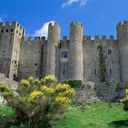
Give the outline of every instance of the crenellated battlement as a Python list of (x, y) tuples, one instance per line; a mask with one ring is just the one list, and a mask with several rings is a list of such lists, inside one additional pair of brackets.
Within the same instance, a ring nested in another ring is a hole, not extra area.
[(125, 22), (119, 22), (116, 27), (117, 29), (117, 31), (127, 28), (126, 29), (128, 28), (128, 21), (123, 21)]
[(55, 23), (49, 23), (49, 27), (50, 29), (55, 28), (60, 28), (60, 25), (58, 23), (54, 22)]
[(107, 39), (106, 35), (102, 35), (102, 40), (107, 40)]
[(83, 37), (83, 41), (88, 41), (86, 42), (91, 41), (91, 36), (88, 36), (84, 35)]
[(89, 42), (93, 41), (96, 42), (101, 41), (99, 42), (110, 41), (108, 40), (112, 41), (116, 40), (113, 35), (110, 35), (108, 39), (105, 35), (102, 35), (101, 39), (98, 35), (93, 36), (95, 37), (93, 38), (90, 36), (88, 36), (84, 35), (83, 38), (84, 43), (85, 42)]
[(0, 28), (15, 28), (24, 29), (18, 22), (14, 22), (10, 23), (8, 20), (6, 23), (2, 22), (0, 22)]
[(28, 42), (26, 41), (30, 42), (41, 41), (46, 41), (46, 37), (42, 36), (44, 37), (36, 37), (32, 38), (34, 37), (29, 37), (23, 38), (23, 42), (24, 41)]
[(97, 35), (95, 35), (94, 40), (99, 40), (99, 36)]
[(65, 42), (69, 39), (68, 38), (67, 36), (63, 36), (63, 37), (62, 41)]
[(14, 33), (15, 31), (16, 34), (20, 34), (18, 35), (22, 37), (24, 36), (24, 29), (19, 23), (15, 22), (10, 23), (8, 20), (6, 23), (2, 22), (0, 22), (0, 32), (1, 34), (4, 33), (2, 34), (7, 33), (5, 34), (10, 33)]
[(69, 25), (72, 26), (82, 26), (80, 27), (84, 26), (79, 22), (73, 22)]
[(110, 35), (109, 39), (112, 41), (115, 40), (113, 35)]

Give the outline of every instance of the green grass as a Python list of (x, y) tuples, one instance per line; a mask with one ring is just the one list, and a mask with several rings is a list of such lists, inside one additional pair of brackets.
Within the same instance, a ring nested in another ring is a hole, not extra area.
[(123, 105), (119, 103), (112, 103), (111, 105), (107, 103), (94, 103), (96, 104), (86, 105), (82, 110), (80, 106), (72, 106), (69, 110), (64, 116), (63, 119), (59, 120), (57, 123), (57, 124), (56, 128), (128, 128), (128, 112), (126, 112), (122, 109)]

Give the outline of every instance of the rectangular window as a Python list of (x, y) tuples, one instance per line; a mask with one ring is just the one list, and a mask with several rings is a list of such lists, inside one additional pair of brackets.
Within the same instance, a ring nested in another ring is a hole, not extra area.
[(61, 50), (60, 53), (60, 58), (61, 62), (69, 61), (68, 60), (68, 51), (66, 50)]

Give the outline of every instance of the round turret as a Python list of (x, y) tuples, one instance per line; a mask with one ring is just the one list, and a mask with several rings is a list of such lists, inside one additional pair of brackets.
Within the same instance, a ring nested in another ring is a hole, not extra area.
[(48, 36), (47, 49), (46, 64), (46, 73), (44, 74), (49, 75), (56, 75), (56, 62), (57, 64), (56, 59), (56, 47), (58, 43), (59, 45), (60, 39), (60, 26), (56, 23), (50, 23), (48, 29)]
[(120, 66), (121, 72), (120, 70), (121, 74), (121, 80), (124, 81), (128, 81), (128, 21), (124, 21), (124, 23), (122, 23), (120, 22), (117, 26), (117, 39), (119, 44), (120, 56)]
[(81, 23), (71, 23), (70, 28), (70, 38), (69, 53), (69, 79), (74, 79), (83, 80), (83, 27)]

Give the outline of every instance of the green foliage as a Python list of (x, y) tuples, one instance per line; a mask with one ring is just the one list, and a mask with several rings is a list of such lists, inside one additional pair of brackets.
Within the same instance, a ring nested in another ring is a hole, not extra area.
[(70, 85), (70, 87), (77, 89), (81, 87), (82, 85), (82, 81), (80, 80), (64, 80), (63, 83)]
[(2, 128), (10, 126), (9, 125), (9, 121), (15, 116), (15, 112), (14, 111), (11, 107), (4, 105), (0, 105), (0, 127)]
[(14, 116), (15, 115), (15, 111), (10, 107), (5, 105), (0, 105), (0, 114), (1, 114), (7, 117)]
[(16, 115), (17, 119), (16, 119), (19, 124), (19, 126), (22, 124), (26, 124), (28, 128), (34, 127), (39, 125), (42, 121), (43, 122), (50, 124), (53, 119), (54, 116), (54, 118), (59, 117), (61, 117), (69, 104), (71, 103), (71, 99), (75, 92), (75, 90), (69, 86), (70, 85), (58, 83), (57, 79), (53, 76), (47, 76), (43, 79), (39, 80), (32, 77), (27, 78), (29, 79), (23, 80), (21, 81), (16, 91), (13, 90), (5, 85), (1, 85), (0, 87), (0, 91), (3, 96), (7, 101), (10, 106), (16, 111)]

